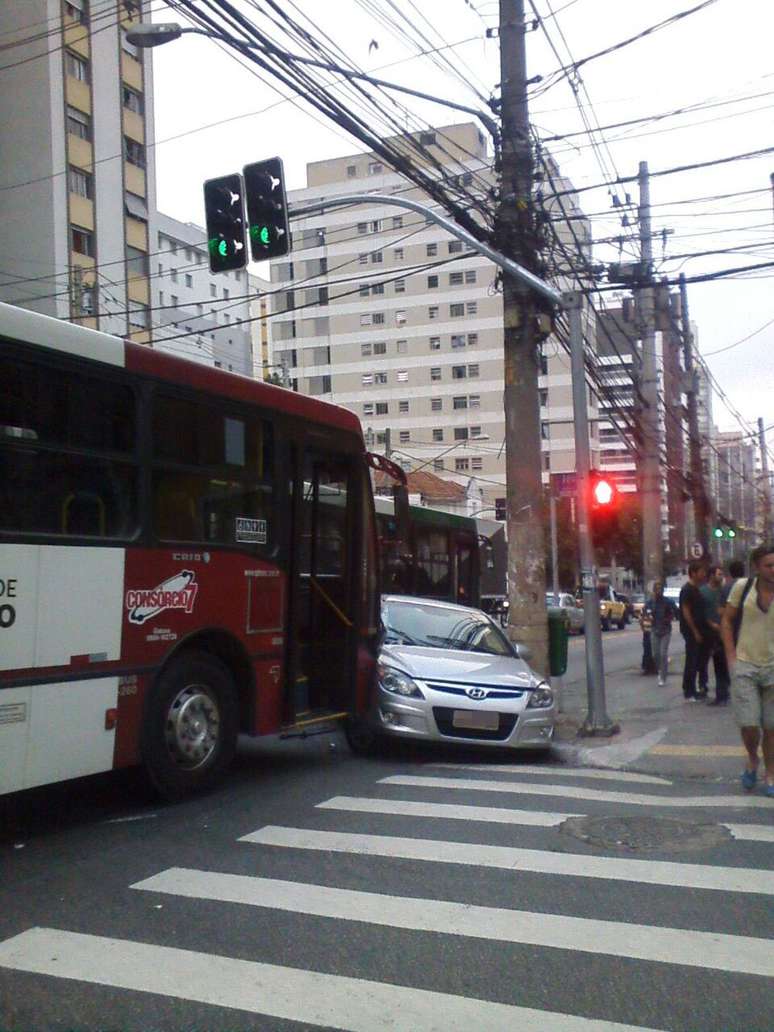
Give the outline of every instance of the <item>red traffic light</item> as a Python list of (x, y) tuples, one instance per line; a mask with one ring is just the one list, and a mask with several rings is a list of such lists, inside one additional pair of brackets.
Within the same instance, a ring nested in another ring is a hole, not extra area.
[(594, 507), (605, 508), (609, 508), (613, 506), (617, 499), (617, 490), (613, 481), (599, 474), (592, 474), (591, 481), (591, 502)]

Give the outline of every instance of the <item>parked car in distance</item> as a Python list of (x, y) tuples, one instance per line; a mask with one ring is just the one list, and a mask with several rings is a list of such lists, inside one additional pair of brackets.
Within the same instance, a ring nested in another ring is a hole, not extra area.
[(636, 593), (631, 596), (631, 602), (633, 618), (639, 620), (641, 616), (646, 600), (645, 594), (640, 593)]
[(615, 593), (610, 585), (599, 585), (600, 601), (600, 617), (602, 630), (610, 630), (614, 623), (619, 629), (623, 629), (627, 622), (626, 607), (624, 602), (618, 600)]
[(546, 749), (553, 738), (556, 710), (554, 691), (527, 663), (494, 620), (480, 610), (449, 603), (389, 594), (382, 599), (383, 638), (378, 667), (378, 696), (366, 730), (361, 727), (349, 735), (352, 747), (369, 748), (364, 731), (406, 739), (417, 739), (510, 748)]
[(624, 603), (625, 609), (626, 623), (628, 624), (633, 619), (633, 609), (630, 597), (615, 590), (613, 593), (616, 600)]
[(558, 596), (551, 592), (546, 592), (546, 603), (549, 608), (558, 608), (566, 615), (568, 622), (570, 631), (574, 631), (578, 633), (584, 633), (585, 627), (585, 616), (582, 603), (579, 605), (572, 594), (559, 592)]

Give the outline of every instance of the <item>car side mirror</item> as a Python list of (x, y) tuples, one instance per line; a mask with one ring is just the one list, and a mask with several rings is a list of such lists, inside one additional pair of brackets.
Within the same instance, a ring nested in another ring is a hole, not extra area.
[(530, 661), (532, 657), (532, 650), (527, 646), (519, 643), (515, 643), (514, 647), (518, 658), (526, 662)]

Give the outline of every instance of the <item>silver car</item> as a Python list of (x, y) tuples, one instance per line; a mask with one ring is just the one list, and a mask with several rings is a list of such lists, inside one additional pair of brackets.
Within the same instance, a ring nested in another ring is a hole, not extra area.
[(384, 635), (379, 660), (378, 696), (374, 719), (378, 732), (399, 737), (515, 748), (546, 748), (552, 740), (556, 715), (555, 698), (551, 688), (528, 665), (502, 631), (483, 611), (453, 604), (401, 596), (383, 596), (382, 604)]
[(569, 593), (560, 593), (556, 596), (551, 592), (546, 592), (546, 603), (548, 607), (555, 607), (560, 608), (567, 618), (570, 631), (575, 631), (581, 634), (585, 632), (585, 612), (583, 606), (577, 602), (575, 598)]

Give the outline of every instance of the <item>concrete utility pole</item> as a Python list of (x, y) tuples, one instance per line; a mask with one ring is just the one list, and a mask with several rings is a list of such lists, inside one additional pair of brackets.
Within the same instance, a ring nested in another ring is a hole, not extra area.
[(643, 401), (641, 416), (642, 424), (643, 455), (641, 469), (641, 487), (643, 526), (643, 576), (647, 591), (663, 574), (663, 549), (661, 527), (661, 469), (658, 394), (658, 375), (655, 340), (655, 301), (652, 270), (653, 264), (648, 162), (640, 162), (638, 178), (640, 199), (639, 210), (639, 226), (645, 285), (640, 291), (640, 310), (643, 324), (641, 386)]
[[(541, 447), (539, 427), (538, 359), (534, 294), (522, 283), (506, 273), (503, 277), (504, 346), (504, 409), (505, 417), (509, 603), (508, 636), (530, 648), (534, 666), (541, 672), (548, 672), (548, 631), (545, 601), (545, 535), (541, 518), (542, 504)], [(497, 227), (500, 248), (528, 268), (534, 267), (534, 238), (532, 196), (532, 159), (527, 102), (524, 0), (499, 0), (499, 36), (500, 40), (502, 143), (501, 195)]]
[(690, 472), (691, 495), (693, 504), (696, 539), (701, 546), (704, 557), (709, 555), (708, 499), (704, 479), (700, 437), (698, 421), (698, 383), (693, 357), (693, 337), (690, 324), (685, 274), (681, 273), (679, 279), (681, 324), (684, 366), (686, 378), (687, 409), (689, 438)]
[(771, 542), (774, 538), (774, 527), (772, 523), (772, 494), (771, 483), (769, 475), (768, 454), (766, 443), (763, 418), (758, 417), (758, 432), (761, 462), (763, 489), (763, 542)]

